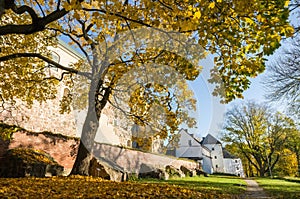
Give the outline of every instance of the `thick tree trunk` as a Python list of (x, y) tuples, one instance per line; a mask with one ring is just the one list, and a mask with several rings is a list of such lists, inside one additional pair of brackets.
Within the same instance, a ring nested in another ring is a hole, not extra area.
[(71, 172), (70, 175), (76, 175), (74, 174), (87, 176), (90, 174), (88, 173), (89, 169), (90, 161), (92, 157), (92, 155), (88, 149), (87, 150), (85, 146), (80, 140), (80, 142), (76, 159)]
[(99, 85), (101, 82), (97, 79), (93, 79), (90, 86), (89, 96), (89, 100), (88, 109), (84, 124), (82, 130), (82, 132), (77, 154), (76, 159), (71, 172), (70, 175), (85, 175), (85, 176), (89, 175), (89, 169), (90, 161), (92, 157), (94, 141), (97, 131), (99, 127), (99, 121), (101, 114), (102, 108), (106, 105), (99, 106), (99, 102), (96, 97), (97, 94), (99, 89)]
[(265, 175), (265, 167), (261, 166), (263, 167), (260, 167), (259, 171), (259, 175), (260, 177), (264, 177)]
[(78, 151), (74, 165), (70, 174), (73, 175), (77, 174), (78, 175), (88, 175), (90, 161), (92, 157), (92, 153), (93, 149), (94, 141), (97, 131), (99, 127), (99, 120), (101, 112), (100, 110), (98, 115), (97, 113), (96, 115), (96, 105), (91, 105), (89, 109), (83, 126), (82, 133), (79, 146)]
[(91, 161), (95, 136), (99, 127), (99, 118), (96, 114), (95, 110), (95, 106), (94, 105), (93, 109), (89, 109), (87, 114), (83, 128), (79, 146), (75, 162), (73, 166), (72, 170), (70, 174), (73, 175), (89, 175), (88, 170), (89, 172), (90, 159)]
[(101, 100), (98, 99), (99, 91), (102, 86), (103, 82), (99, 79), (99, 75), (100, 74), (96, 73), (95, 78), (91, 80), (91, 83), (89, 93), (89, 99), (88, 110), (86, 118), (83, 127), (79, 146), (77, 156), (70, 175), (89, 175), (89, 171), (90, 161), (93, 156), (93, 152), (94, 140), (96, 136), (99, 126), (99, 122), (102, 111), (108, 101), (111, 92), (110, 88), (106, 89)]

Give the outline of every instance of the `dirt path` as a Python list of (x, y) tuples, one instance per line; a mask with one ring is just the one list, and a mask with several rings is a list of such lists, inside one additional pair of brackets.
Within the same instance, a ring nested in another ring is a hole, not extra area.
[(258, 183), (256, 181), (249, 179), (245, 179), (245, 181), (247, 184), (247, 188), (245, 194), (240, 198), (247, 199), (271, 199), (271, 197), (269, 197), (263, 189), (264, 188), (259, 187)]

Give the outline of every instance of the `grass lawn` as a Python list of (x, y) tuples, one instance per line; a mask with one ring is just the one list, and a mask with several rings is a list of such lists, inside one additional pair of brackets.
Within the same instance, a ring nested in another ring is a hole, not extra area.
[(234, 195), (238, 195), (244, 193), (246, 189), (246, 184), (244, 180), (238, 177), (226, 176), (219, 176), (211, 175), (208, 177), (201, 176), (193, 177), (177, 178), (168, 180), (166, 181), (154, 179), (141, 179), (137, 180), (137, 182), (146, 183), (156, 183), (174, 185), (194, 190), (198, 191), (202, 193), (214, 194), (219, 195), (223, 195), (223, 197), (230, 197)]
[(259, 178), (254, 179), (258, 182), (261, 187), (263, 187), (265, 191), (269, 193), (273, 198), (280, 198), (293, 199), (300, 198), (300, 181), (296, 182), (291, 182), (287, 180), (283, 179), (260, 178)]
[(100, 198), (130, 198), (134, 199), (139, 198), (158, 198), (162, 199), (171, 198), (175, 199), (179, 198), (186, 199), (184, 198), (199, 199), (204, 198), (211, 199), (232, 198), (236, 196), (232, 194), (238, 194), (244, 191), (245, 187), (238, 186), (239, 183), (243, 183), (243, 180), (237, 178), (227, 177), (201, 177), (177, 179), (166, 181), (150, 180), (152, 179), (124, 182), (115, 182), (104, 180), (100, 178), (85, 177), (79, 176), (73, 176), (71, 177), (31, 178), (0, 178), (0, 198)]

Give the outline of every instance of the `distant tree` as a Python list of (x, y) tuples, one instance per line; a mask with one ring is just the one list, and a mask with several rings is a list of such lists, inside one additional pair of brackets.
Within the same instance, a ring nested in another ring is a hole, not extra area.
[(291, 151), (291, 152), (295, 154), (297, 165), (298, 165), (297, 176), (300, 176), (300, 133), (299, 129), (295, 128), (293, 129), (291, 129), (288, 135), (286, 145), (285, 143), (285, 147)]
[(282, 100), (286, 102), (292, 106), (290, 110), (291, 111), (299, 114), (300, 108), (299, 104), (300, 98), (300, 36), (294, 38), (289, 42), (285, 43), (285, 47), (279, 50), (273, 55), (274, 59), (270, 59), (267, 66), (268, 66), (269, 75), (266, 77), (267, 86), (269, 93), (268, 98), (272, 100)]
[(298, 175), (298, 165), (297, 161), (296, 154), (290, 150), (286, 148), (282, 150), (281, 156), (278, 162), (274, 168), (274, 172), (273, 174), (277, 176), (294, 176)]
[(234, 144), (251, 165), (255, 167), (260, 176), (264, 176), (268, 171), (272, 176), (272, 171), (279, 160), (291, 128), (294, 126), (293, 121), (289, 118), (279, 113), (275, 113), (265, 106), (251, 102), (247, 102), (240, 105), (236, 105), (226, 113), (224, 128), (224, 133), (223, 140), (230, 144)]

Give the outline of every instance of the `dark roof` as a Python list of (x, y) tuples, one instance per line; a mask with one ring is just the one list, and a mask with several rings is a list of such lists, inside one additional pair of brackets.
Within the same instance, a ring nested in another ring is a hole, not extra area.
[(233, 155), (224, 148), (222, 149), (223, 153), (223, 158), (234, 159), (238, 158), (237, 157)]
[(202, 144), (202, 145), (209, 144), (220, 144), (222, 143), (210, 134), (209, 134), (203, 139)]

